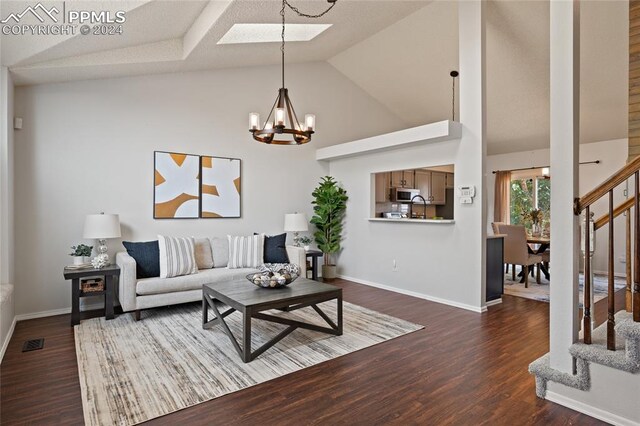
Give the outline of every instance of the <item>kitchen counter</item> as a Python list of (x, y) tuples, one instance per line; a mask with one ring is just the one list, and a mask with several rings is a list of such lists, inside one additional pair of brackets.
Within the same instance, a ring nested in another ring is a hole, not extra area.
[(418, 223), (441, 224), (454, 224), (456, 220), (450, 219), (421, 219), (399, 218), (400, 219), (392, 218), (368, 218), (367, 220), (371, 222), (382, 222), (405, 223)]

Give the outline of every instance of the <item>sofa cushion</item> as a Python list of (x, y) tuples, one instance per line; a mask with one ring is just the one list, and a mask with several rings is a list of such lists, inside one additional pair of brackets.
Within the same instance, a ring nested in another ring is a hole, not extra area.
[(273, 236), (268, 236), (264, 234), (264, 263), (289, 263), (289, 259), (286, 248), (286, 241), (287, 233)]
[(123, 241), (123, 245), (131, 257), (133, 257), (136, 262), (136, 274), (137, 278), (159, 277), (160, 273), (159, 250), (158, 241), (140, 242), (133, 242)]
[(211, 284), (225, 281), (242, 280), (246, 279), (246, 275), (257, 272), (257, 269), (251, 268), (236, 269), (216, 268), (198, 271), (198, 273), (184, 276), (168, 278), (149, 278), (138, 280), (136, 287), (136, 293), (139, 295), (146, 295), (185, 291), (201, 289), (203, 284)]
[(194, 238), (194, 248), (195, 258), (198, 269), (209, 269), (213, 268), (214, 264), (212, 254), (212, 250), (210, 242), (208, 238)]
[(160, 278), (167, 278), (197, 273), (198, 271), (195, 259), (193, 238), (187, 237), (173, 237), (158, 235), (158, 239), (160, 259)]
[(254, 235), (252, 236), (228, 236), (229, 244), (229, 259), (228, 268), (234, 269), (241, 268), (256, 268), (264, 262), (263, 258), (264, 246), (264, 235)]
[(218, 238), (214, 237), (209, 239), (211, 245), (213, 260), (214, 268), (227, 267), (229, 258), (229, 242), (227, 238)]

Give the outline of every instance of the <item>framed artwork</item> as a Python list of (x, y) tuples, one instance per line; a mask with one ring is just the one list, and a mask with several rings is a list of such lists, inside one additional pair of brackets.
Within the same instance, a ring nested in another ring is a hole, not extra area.
[(241, 215), (241, 160), (239, 159), (208, 156), (200, 156), (201, 175), (201, 188), (200, 217), (205, 218), (239, 218)]
[(199, 217), (200, 194), (200, 157), (196, 155), (156, 151), (154, 151), (154, 219), (183, 219)]

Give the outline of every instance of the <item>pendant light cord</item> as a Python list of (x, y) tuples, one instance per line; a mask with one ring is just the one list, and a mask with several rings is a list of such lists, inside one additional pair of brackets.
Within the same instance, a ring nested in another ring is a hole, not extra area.
[(453, 80), (452, 89), (452, 121), (455, 121), (455, 77), (451, 80)]
[(455, 70), (450, 71), (450, 75), (452, 78), (452, 121), (455, 121), (455, 78), (459, 76), (459, 72)]

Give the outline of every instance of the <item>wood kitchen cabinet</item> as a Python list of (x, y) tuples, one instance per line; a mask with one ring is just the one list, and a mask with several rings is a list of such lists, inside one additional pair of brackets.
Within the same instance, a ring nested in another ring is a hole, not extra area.
[(414, 188), (414, 170), (405, 170), (403, 171), (398, 171), (390, 172), (390, 186), (393, 187)]
[(438, 205), (444, 205), (446, 202), (446, 173), (442, 172), (435, 172), (424, 170), (415, 170), (415, 188), (420, 190), (420, 194), (425, 198), (427, 204)]
[(375, 173), (375, 202), (380, 203), (384, 203), (389, 201), (390, 191), (390, 173)]
[(444, 205), (446, 202), (446, 173), (442, 172), (431, 172), (431, 204), (440, 205)]
[(452, 173), (446, 173), (446, 189), (454, 189), (454, 174)]

